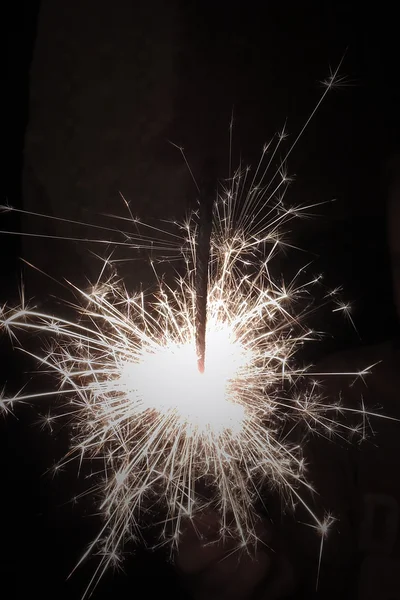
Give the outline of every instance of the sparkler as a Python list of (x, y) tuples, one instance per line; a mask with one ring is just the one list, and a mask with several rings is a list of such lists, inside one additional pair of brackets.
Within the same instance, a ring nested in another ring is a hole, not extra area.
[[(207, 190), (208, 204), (203, 202), (199, 243), (198, 222), (194, 214), (177, 231), (155, 239), (158, 229), (131, 219), (142, 233), (121, 232), (125, 240), (119, 243), (129, 248), (168, 249), (180, 255), (187, 268), (172, 287), (159, 277), (157, 263), (153, 264), (157, 285), (153, 295), (130, 295), (116, 275), (104, 276), (113, 260), (106, 260), (97, 283), (87, 292), (70, 284), (78, 300), (75, 307), (79, 319), (67, 320), (29, 307), (23, 298), (18, 308), (2, 307), (1, 326), (18, 345), (20, 331), (35, 331), (52, 340), (43, 353), (31, 355), (58, 377), (57, 396), (62, 407), (61, 415), (73, 420), (73, 440), (70, 452), (55, 470), (71, 461), (89, 459), (96, 465), (97, 481), (88, 493), (101, 496), (100, 508), (105, 522), (80, 561), (96, 550), (102, 557), (86, 591), (90, 591), (110, 565), (117, 564), (125, 541), (142, 537), (141, 514), (162, 515), (160, 543), (177, 545), (185, 523), (211, 505), (220, 515), (220, 535), (234, 537), (243, 549), (256, 540), (256, 504), (265, 485), (277, 491), (289, 505), (302, 504), (321, 537), (321, 547), (332, 518), (328, 515), (321, 520), (303, 497), (311, 489), (304, 462), (304, 438), (292, 442), (286, 431), (300, 424), (326, 435), (364, 433), (363, 425), (353, 427), (337, 418), (345, 408), (325, 401), (310, 371), (296, 366), (295, 353), (305, 342), (316, 337), (306, 326), (311, 287), (319, 282), (317, 277), (303, 283), (303, 269), (288, 283), (276, 281), (270, 273), (270, 262), (284, 245), (282, 234), (285, 223), (301, 215), (310, 208), (284, 208), (284, 197), (290, 181), (283, 164), (301, 136), (297, 137), (276, 170), (269, 176), (286, 133), (282, 131), (264, 150), (253, 176), (248, 168), (240, 167), (219, 190), (212, 214), (213, 198)], [(20, 394), (10, 400), (1, 395), (0, 408), (11, 410), (12, 404), (42, 399), (54, 392)], [(337, 71), (332, 74), (308, 124), (326, 94), (339, 79)], [(97, 238), (90, 241), (108, 245), (111, 241)], [(311, 385), (298, 385), (308, 375)], [(46, 417), (47, 424), (58, 417)]]

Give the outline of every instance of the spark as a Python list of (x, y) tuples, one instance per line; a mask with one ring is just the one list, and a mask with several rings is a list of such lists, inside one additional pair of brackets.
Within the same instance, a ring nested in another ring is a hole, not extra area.
[(11, 412), (12, 408), (13, 400), (5, 397), (5, 387), (4, 385), (2, 389), (0, 392), (0, 413), (6, 414), (7, 413)]
[[(0, 324), (16, 345), (21, 331), (41, 333), (52, 341), (42, 353), (23, 350), (56, 376), (59, 385), (55, 391), (22, 395), (7, 401), (0, 393), (0, 409), (6, 413), (13, 403), (35, 401), (57, 394), (60, 415), (73, 422), (71, 449), (63, 461), (54, 463), (50, 471), (55, 476), (74, 460), (81, 467), (84, 458), (95, 464), (89, 494), (101, 498), (98, 508), (105, 522), (78, 564), (94, 553), (101, 559), (85, 593), (90, 592), (109, 566), (120, 568), (125, 542), (142, 539), (143, 523), (150, 513), (152, 521), (160, 521), (159, 543), (177, 547), (185, 524), (211, 507), (220, 515), (220, 535), (235, 538), (239, 547), (248, 547), (256, 541), (257, 508), (264, 485), (277, 492), (292, 510), (300, 503), (321, 537), (321, 549), (333, 519), (330, 515), (320, 518), (304, 498), (312, 488), (307, 478), (304, 454), (307, 432), (350, 437), (355, 431), (338, 418), (347, 408), (326, 401), (314, 373), (297, 365), (296, 354), (306, 341), (316, 338), (307, 326), (307, 316), (312, 310), (312, 287), (321, 284), (319, 276), (302, 283), (303, 269), (287, 284), (271, 276), (271, 264), (277, 253), (285, 248), (284, 224), (303, 214), (301, 208), (285, 209), (282, 204), (290, 180), (285, 162), (337, 76), (336, 70), (326, 90), (285, 156), (271, 173), (279, 148), (287, 136), (286, 128), (265, 148), (252, 178), (247, 167), (238, 169), (220, 187), (214, 209), (207, 298), (207, 360), (204, 372), (199, 372), (196, 345), (196, 257), (197, 219), (195, 213), (172, 232), (144, 224), (137, 218), (111, 216), (135, 226), (135, 234), (108, 227), (97, 228), (122, 237), (122, 241), (99, 238), (82, 241), (172, 252), (186, 265), (185, 273), (169, 286), (152, 262), (156, 283), (153, 293), (131, 294), (115, 274), (105, 275), (113, 264), (112, 256), (106, 258), (97, 282), (87, 291), (68, 284), (76, 297), (76, 317), (71, 320), (43, 312), (22, 302), (17, 308), (1, 307)], [(49, 414), (41, 419), (41, 426), (53, 429), (55, 418)], [(369, 414), (362, 405), (363, 431)], [(194, 180), (194, 176), (182, 148), (178, 146)], [(288, 434), (288, 430), (300, 432), (300, 440)], [(143, 229), (157, 235), (153, 243)], [(335, 310), (349, 311), (344, 304)], [(352, 375), (366, 376), (367, 370)]]

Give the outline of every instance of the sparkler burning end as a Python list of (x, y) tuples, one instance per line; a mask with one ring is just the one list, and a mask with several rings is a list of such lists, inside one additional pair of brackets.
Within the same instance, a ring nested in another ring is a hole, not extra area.
[[(302, 271), (289, 283), (277, 283), (270, 274), (270, 262), (283, 244), (281, 232), (285, 222), (302, 215), (302, 209), (284, 209), (283, 198), (290, 182), (282, 165), (300, 137), (295, 140), (275, 173), (269, 174), (285, 135), (283, 131), (274, 142), (265, 147), (254, 175), (246, 168), (236, 170), (216, 199), (205, 244), (210, 243), (210, 258), (199, 283), (199, 254), (205, 249), (197, 244), (198, 224), (195, 214), (182, 227), (179, 235), (171, 234), (159, 245), (180, 252), (187, 271), (171, 288), (157, 276), (157, 289), (150, 298), (141, 293), (131, 297), (117, 277), (103, 278), (88, 292), (72, 287), (79, 300), (75, 308), (80, 318), (69, 321), (26, 307), (24, 300), (17, 309), (2, 308), (1, 325), (17, 344), (19, 331), (36, 331), (51, 338), (51, 346), (35, 358), (58, 377), (58, 396), (64, 405), (63, 414), (74, 418), (74, 437), (70, 453), (60, 465), (88, 458), (98, 463), (99, 482), (89, 493), (100, 494), (104, 525), (82, 558), (97, 550), (103, 556), (87, 591), (91, 590), (107, 568), (118, 561), (119, 552), (128, 539), (141, 537), (141, 511), (162, 512), (162, 541), (176, 545), (185, 523), (211, 505), (221, 517), (221, 536), (234, 536), (243, 548), (255, 540), (256, 504), (263, 484), (277, 490), (289, 505), (302, 504), (324, 540), (331, 517), (320, 519), (302, 497), (310, 487), (303, 459), (304, 439), (292, 442), (286, 432), (301, 423), (311, 431), (354, 433), (354, 429), (337, 419), (344, 407), (325, 403), (314, 382), (306, 388), (298, 383), (311, 373), (296, 367), (295, 354), (301, 345), (314, 337), (305, 324), (308, 310), (305, 304), (317, 279), (301, 283)], [(11, 404), (40, 398), (52, 393), (21, 395), (9, 400), (1, 395), (0, 408), (9, 411)], [(127, 247), (148, 247), (148, 238), (124, 232)], [(198, 330), (199, 296), (206, 294), (203, 318), (204, 331)], [(330, 79), (312, 116), (337, 77), (337, 71)]]

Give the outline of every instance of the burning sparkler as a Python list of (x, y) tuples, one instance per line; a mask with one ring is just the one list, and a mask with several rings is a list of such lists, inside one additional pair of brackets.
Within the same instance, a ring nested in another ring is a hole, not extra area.
[[(201, 206), (200, 240), (197, 244), (199, 222), (194, 214), (177, 232), (168, 234), (161, 245), (179, 252), (186, 265), (186, 273), (171, 287), (157, 276), (157, 289), (150, 298), (143, 293), (131, 296), (114, 274), (106, 278), (107, 260), (97, 283), (89, 292), (71, 286), (78, 299), (75, 308), (80, 319), (64, 320), (29, 307), (23, 301), (17, 309), (2, 307), (1, 324), (17, 344), (19, 331), (36, 331), (51, 338), (51, 346), (35, 358), (58, 377), (57, 395), (64, 407), (63, 413), (74, 419), (74, 438), (70, 452), (61, 465), (87, 458), (100, 464), (98, 483), (90, 492), (100, 493), (104, 525), (81, 560), (96, 550), (103, 556), (88, 589), (98, 581), (108, 566), (115, 563), (126, 540), (141, 536), (141, 510), (163, 511), (161, 541), (177, 545), (185, 522), (211, 506), (218, 511), (221, 521), (220, 536), (233, 536), (244, 547), (255, 540), (256, 506), (263, 484), (277, 490), (289, 505), (302, 504), (324, 540), (331, 517), (320, 519), (302, 497), (310, 488), (303, 460), (304, 440), (291, 442), (284, 429), (305, 422), (313, 431), (353, 433), (355, 429), (335, 418), (344, 409), (337, 404), (327, 404), (313, 382), (306, 389), (297, 383), (310, 373), (295, 365), (295, 353), (304, 342), (315, 337), (306, 325), (308, 291), (319, 279), (301, 282), (302, 270), (290, 283), (276, 282), (270, 272), (270, 262), (283, 244), (281, 233), (284, 224), (308, 209), (285, 209), (283, 199), (290, 181), (283, 166), (300, 136), (296, 138), (271, 178), (270, 172), (286, 132), (282, 132), (265, 149), (253, 176), (248, 168), (238, 168), (222, 189)], [(21, 395), (12, 399), (0, 398), (0, 408), (10, 410), (11, 404), (41, 398), (54, 392)], [(148, 237), (124, 232), (127, 247), (148, 247)], [(307, 124), (338, 76), (335, 71)]]

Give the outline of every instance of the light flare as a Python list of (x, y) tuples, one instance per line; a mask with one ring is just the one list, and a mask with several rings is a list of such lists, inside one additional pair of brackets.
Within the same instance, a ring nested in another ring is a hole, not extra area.
[[(313, 287), (320, 284), (320, 277), (306, 278), (302, 268), (290, 282), (278, 281), (271, 275), (271, 262), (286, 245), (284, 230), (288, 222), (306, 215), (307, 208), (286, 208), (283, 201), (290, 182), (284, 163), (338, 75), (336, 70), (308, 121), (270, 177), (270, 171), (287, 132), (283, 132), (265, 147), (253, 176), (248, 168), (239, 168), (222, 186), (214, 207), (208, 287), (205, 372), (198, 372), (196, 349), (196, 251), (197, 217), (194, 213), (173, 232), (141, 223), (138, 218), (121, 220), (132, 225), (135, 232), (123, 231), (120, 246), (149, 249), (180, 258), (186, 268), (171, 288), (158, 274), (159, 262), (152, 263), (157, 283), (152, 293), (131, 295), (113, 273), (107, 278), (106, 271), (115, 267), (111, 256), (106, 259), (98, 281), (88, 292), (70, 285), (76, 297), (76, 317), (69, 320), (27, 306), (23, 297), (18, 308), (1, 307), (0, 324), (17, 346), (23, 331), (40, 333), (52, 341), (40, 352), (31, 352), (43, 369), (57, 375), (60, 415), (45, 415), (42, 424), (51, 427), (63, 416), (73, 421), (71, 450), (64, 460), (54, 466), (54, 474), (71, 461), (92, 460), (94, 472), (88, 493), (101, 498), (99, 506), (104, 518), (104, 525), (79, 562), (95, 551), (102, 557), (86, 592), (90, 591), (108, 567), (120, 564), (120, 553), (128, 539), (141, 539), (143, 520), (160, 521), (159, 543), (177, 545), (186, 522), (211, 506), (220, 516), (220, 536), (235, 537), (242, 548), (256, 541), (257, 507), (265, 486), (276, 491), (289, 507), (303, 506), (321, 537), (321, 548), (332, 518), (318, 516), (304, 498), (313, 489), (307, 477), (304, 454), (306, 436), (310, 432), (326, 436), (364, 434), (369, 414), (362, 406), (363, 423), (360, 431), (340, 417), (346, 409), (338, 402), (328, 403), (315, 378), (319, 375), (298, 365), (294, 355), (307, 341), (318, 338), (307, 326), (307, 317), (313, 310)], [(18, 394), (10, 400), (0, 393), (0, 409), (8, 412), (13, 403), (43, 400), (54, 392)], [(110, 244), (115, 241), (89, 238), (90, 243)], [(336, 303), (337, 290), (324, 298)], [(101, 227), (115, 234), (119, 229)], [(367, 369), (352, 376), (366, 375)]]

